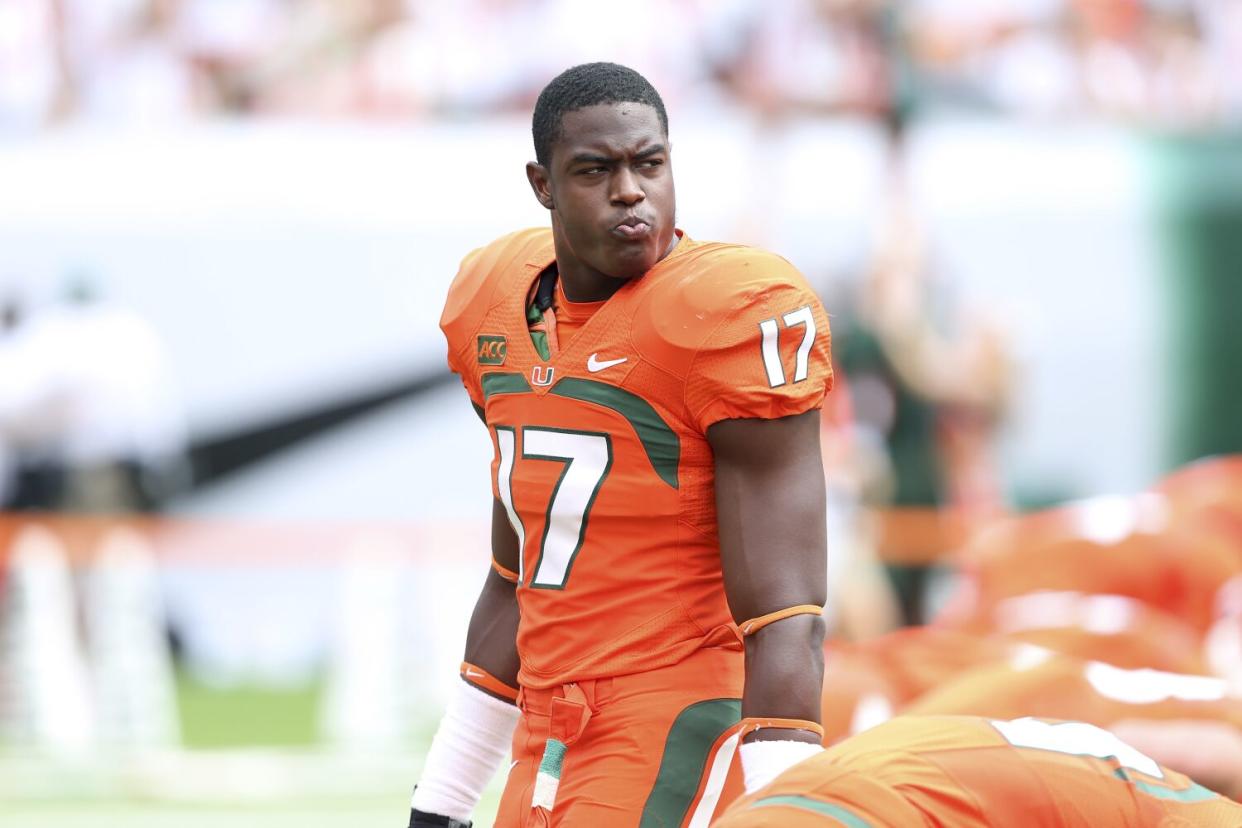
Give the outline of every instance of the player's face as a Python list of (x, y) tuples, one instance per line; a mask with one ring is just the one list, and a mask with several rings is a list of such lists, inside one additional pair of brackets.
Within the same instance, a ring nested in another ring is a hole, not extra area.
[(674, 238), (675, 196), (668, 140), (655, 109), (642, 103), (600, 104), (564, 114), (560, 139), (553, 145), (547, 181), (555, 230), (558, 234), (558, 261), (565, 270), (561, 246), (568, 247), (571, 258), (605, 276), (626, 280), (644, 274), (670, 250)]

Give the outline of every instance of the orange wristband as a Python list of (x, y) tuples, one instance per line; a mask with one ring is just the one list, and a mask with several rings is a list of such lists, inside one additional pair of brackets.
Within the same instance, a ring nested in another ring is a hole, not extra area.
[(519, 574), (499, 564), (494, 558), (491, 561), (491, 566), (501, 577), (510, 582), (516, 584), (519, 580)]
[(744, 735), (761, 729), (770, 728), (805, 730), (816, 733), (822, 741), (824, 734), (824, 728), (818, 723), (808, 720), (760, 717), (748, 717), (741, 720), (741, 734)]
[(468, 683), (499, 697), (515, 703), (518, 696), (518, 689), (510, 686), (501, 681), (487, 671), (468, 662), (462, 662), (460, 669), (461, 677)]
[(751, 635), (766, 626), (777, 621), (796, 615), (810, 614), (821, 615), (824, 608), (816, 605), (797, 605), (750, 619), (740, 624), (739, 628), (744, 636)]

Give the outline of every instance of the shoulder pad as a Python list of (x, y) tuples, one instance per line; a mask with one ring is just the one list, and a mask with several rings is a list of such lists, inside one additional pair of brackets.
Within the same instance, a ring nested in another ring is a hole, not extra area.
[(635, 315), (634, 334), (636, 344), (647, 358), (678, 374), (682, 374), (695, 353), (725, 319), (743, 314), (750, 308), (757, 314), (767, 313), (770, 295), (795, 289), (813, 296), (813, 292), (799, 271), (785, 259), (773, 253), (752, 247), (711, 243), (689, 252), (666, 271), (655, 274), (658, 280), (643, 299)]
[(547, 228), (531, 228), (509, 234), (469, 253), (463, 260), (448, 292), (440, 322), (448, 343), (450, 353), (455, 353), (465, 347), (486, 315), (505, 296), (498, 289), (504, 281), (504, 275), (546, 254), (549, 261), (553, 258), (551, 230)]

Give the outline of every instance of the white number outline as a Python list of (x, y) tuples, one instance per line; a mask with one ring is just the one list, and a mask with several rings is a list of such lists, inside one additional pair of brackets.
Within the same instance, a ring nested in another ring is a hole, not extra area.
[(990, 720), (991, 724), (1011, 745), (1050, 751), (1067, 755), (1088, 756), (1104, 760), (1113, 759), (1122, 767), (1137, 771), (1157, 779), (1163, 779), (1164, 775), (1157, 763), (1107, 730), (1081, 722), (1050, 722), (1028, 717), (1008, 721)]
[[(538, 589), (564, 589), (585, 539), (590, 513), (613, 464), (611, 436), (607, 433), (536, 426), (521, 427), (521, 459), (563, 463), (564, 467), (554, 486), (545, 511), (545, 521), (533, 574), (526, 586)], [(602, 440), (604, 462), (583, 466), (589, 459), (589, 452), (567, 450), (563, 440), (559, 451), (546, 445), (539, 451), (529, 452), (529, 437), (539, 435), (565, 435)], [(525, 530), (513, 502), (511, 483), (505, 486), (498, 485), (502, 501), (519, 540), (519, 584), (525, 583)], [(551, 558), (547, 556), (549, 537), (554, 526), (564, 526), (575, 543), (567, 553)], [(509, 445), (510, 451), (516, 456), (516, 431), (511, 427), (497, 425), (498, 445), (502, 447), (501, 462), (497, 470), (498, 480), (506, 461), (499, 435), (501, 430), (510, 432), (515, 438)], [(581, 508), (574, 507), (569, 513), (565, 511), (565, 503), (573, 499), (562, 495), (571, 492), (579, 494), (589, 486), (589, 491)], [(574, 469), (575, 462), (582, 472), (571, 483), (578, 484), (568, 489), (561, 488)], [(558, 570), (555, 576), (547, 570), (554, 565)], [(510, 479), (515, 465), (510, 460), (509, 473)], [(563, 560), (563, 573), (559, 568)]]
[(784, 385), (786, 381), (779, 351), (779, 332), (775, 318), (763, 320), (759, 324), (761, 335), (761, 351), (765, 369), (770, 386), (774, 388)]
[[(497, 471), (497, 488), (509, 520), (518, 540), (518, 583), (522, 582), (524, 574), (524, 556), (522, 552), (525, 545), (525, 530), (524, 525), (513, 504), (512, 491), (512, 477), (516, 456), (517, 434), (513, 427), (496, 425), (495, 430), (499, 460)], [(501, 437), (502, 433), (507, 437), (507, 441)]]
[[(781, 319), (787, 329), (799, 325), (804, 326), (804, 334), (796, 355), (793, 383), (805, 381), (809, 375), (809, 357), (817, 332), (817, 328), (811, 306), (806, 305), (782, 315)], [(761, 334), (761, 353), (765, 370), (771, 388), (784, 386), (787, 380), (779, 349), (779, 330), (776, 317), (760, 321), (759, 326)]]
[(1173, 699), (1190, 702), (1222, 701), (1228, 697), (1228, 685), (1225, 679), (1209, 676), (1179, 674), (1146, 668), (1128, 670), (1102, 662), (1089, 662), (1084, 671), (1084, 677), (1096, 692), (1112, 700), (1134, 705), (1155, 704)]

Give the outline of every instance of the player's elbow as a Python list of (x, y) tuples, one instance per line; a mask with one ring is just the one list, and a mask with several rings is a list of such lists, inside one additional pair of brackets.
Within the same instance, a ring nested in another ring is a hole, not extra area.
[(756, 666), (760, 666), (765, 673), (783, 683), (787, 680), (793, 682), (808, 674), (822, 677), (824, 660), (823, 647), (826, 626), (822, 616), (809, 614), (790, 617), (766, 626), (747, 638), (747, 656)]
[(773, 624), (746, 639), (746, 698), (752, 702), (752, 709), (764, 711), (763, 715), (774, 715), (819, 721), (820, 717), (824, 664), (822, 643), (824, 631), (823, 618), (808, 615), (795, 617)]

